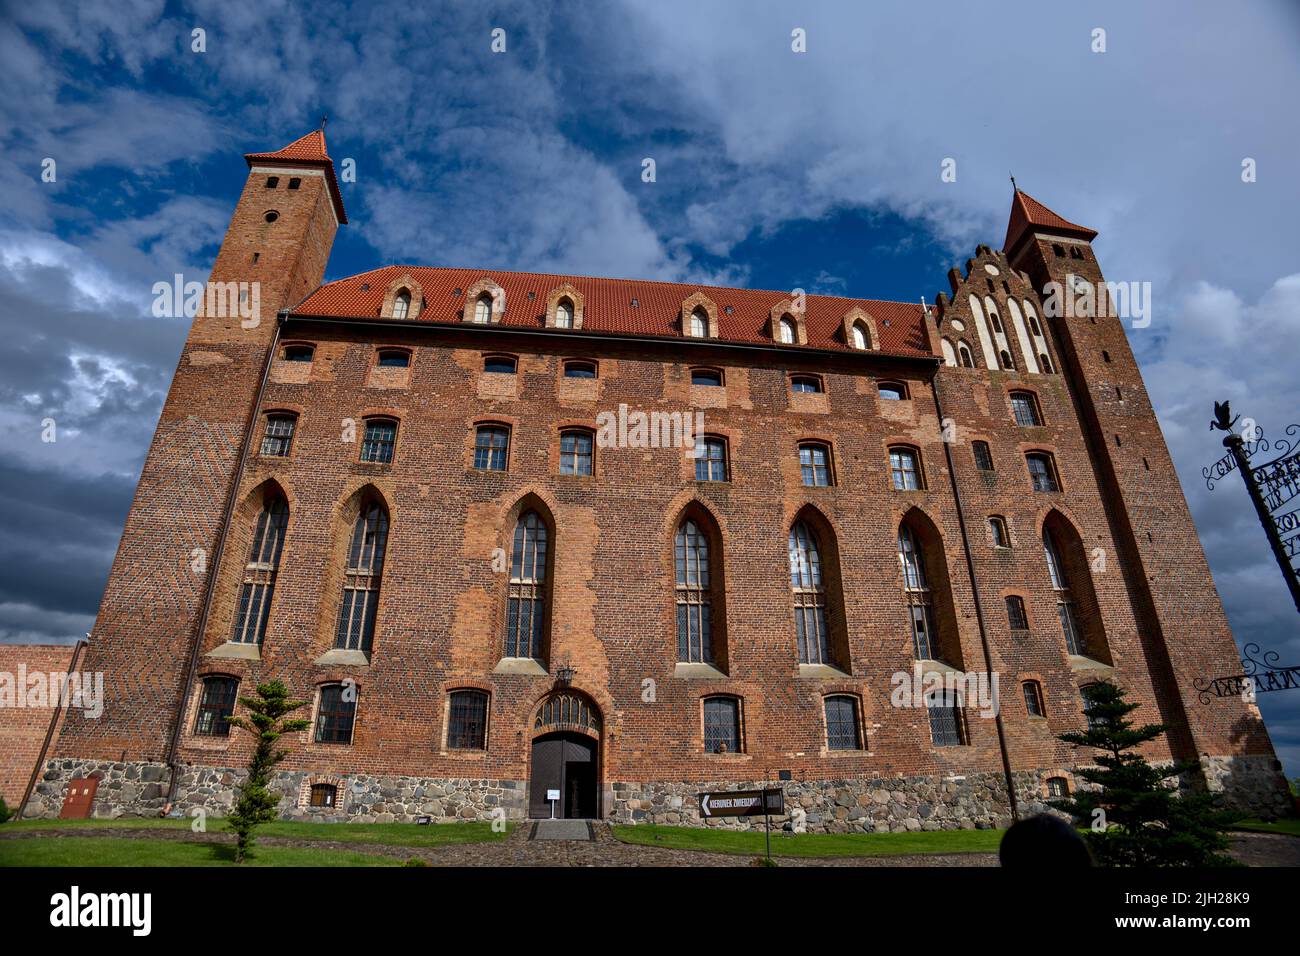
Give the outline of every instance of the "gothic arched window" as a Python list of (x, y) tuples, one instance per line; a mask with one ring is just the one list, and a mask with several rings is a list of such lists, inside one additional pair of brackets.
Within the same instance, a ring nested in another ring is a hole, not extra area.
[(926, 574), (924, 557), (918, 538), (907, 524), (902, 524), (898, 536), (898, 554), (903, 573), (904, 595), (908, 609), (909, 624), (913, 640), (914, 656), (919, 660), (934, 660), (937, 650), (931, 592)]
[(278, 494), (268, 497), (258, 517), (242, 583), (231, 642), (261, 645), (264, 636), (289, 515), (286, 500)]
[(512, 556), (508, 590), (505, 646), (504, 657), (541, 659), (544, 640), (545, 612), (545, 591), (547, 567), (547, 528), (540, 515), (531, 510), (519, 517), (514, 530)]
[(411, 302), (411, 297), (409, 292), (402, 290), (394, 299), (392, 311), (392, 318), (397, 319), (406, 319), (409, 314)]
[(686, 519), (678, 527), (675, 537), (676, 619), (679, 662), (712, 663), (712, 612), (709, 546), (707, 537), (694, 520)]
[(823, 579), (821, 555), (817, 538), (805, 522), (799, 521), (789, 531), (788, 548), (799, 660), (801, 664), (830, 664), (830, 654), (826, 610), (826, 597)]
[(372, 644), (389, 523), (387, 512), (379, 502), (373, 500), (362, 504), (353, 529), (344, 576), (343, 592), (336, 632), (335, 648), (369, 653)]

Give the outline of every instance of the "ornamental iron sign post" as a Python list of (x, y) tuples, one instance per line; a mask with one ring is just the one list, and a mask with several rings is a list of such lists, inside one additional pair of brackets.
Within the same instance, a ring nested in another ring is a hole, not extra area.
[[(1300, 425), (1292, 424), (1285, 429), (1286, 438), (1274, 440), (1271, 447), (1261, 428), (1251, 423), (1251, 441), (1231, 430), (1239, 418), (1231, 416), (1228, 402), (1215, 402), (1215, 418), (1210, 427), (1228, 433), (1222, 442), (1229, 452), (1212, 467), (1203, 469), (1207, 487), (1213, 491), (1215, 481), (1235, 469), (1240, 472), (1296, 607), (1300, 612), (1300, 506), (1300, 433)], [(1278, 454), (1270, 460), (1258, 465), (1252, 464), (1251, 458), (1260, 452), (1272, 450)]]
[(1256, 693), (1300, 688), (1300, 666), (1278, 667), (1278, 653), (1270, 651), (1262, 653), (1258, 644), (1252, 643), (1245, 646), (1242, 660), (1243, 674), (1211, 678), (1196, 678), (1193, 683), (1199, 695), (1200, 704), (1208, 704), (1213, 698), (1242, 697), (1253, 704)]

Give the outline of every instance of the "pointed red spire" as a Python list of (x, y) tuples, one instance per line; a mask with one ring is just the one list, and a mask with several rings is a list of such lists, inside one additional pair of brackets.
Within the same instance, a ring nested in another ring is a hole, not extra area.
[(330, 162), (326, 147), (323, 128), (312, 131), (290, 144), (275, 152), (246, 154), (246, 159), (262, 162), (280, 160)]
[(1027, 230), (1034, 226), (1047, 228), (1062, 234), (1090, 240), (1096, 237), (1097, 231), (1068, 221), (1021, 190), (1015, 189), (1003, 251), (1009, 253)]
[(333, 163), (327, 151), (323, 127), (312, 131), (277, 151), (245, 154), (245, 158), (250, 168), (256, 165), (285, 167), (318, 168), (323, 170), (330, 189), (331, 195), (340, 224), (346, 224), (347, 220)]

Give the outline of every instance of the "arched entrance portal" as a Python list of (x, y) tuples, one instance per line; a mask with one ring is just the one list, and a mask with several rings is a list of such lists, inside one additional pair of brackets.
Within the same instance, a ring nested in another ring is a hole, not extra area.
[(559, 793), (554, 805), (555, 816), (566, 818), (596, 818), (600, 816), (599, 795), (599, 742), (601, 726), (598, 710), (586, 697), (571, 692), (558, 692), (542, 700), (534, 719), (529, 791), (529, 815), (533, 818), (551, 817), (552, 802), (547, 795)]

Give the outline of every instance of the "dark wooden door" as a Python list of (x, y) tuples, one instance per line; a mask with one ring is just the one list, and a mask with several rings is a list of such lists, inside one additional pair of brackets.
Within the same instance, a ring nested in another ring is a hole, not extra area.
[(60, 812), (60, 818), (77, 819), (82, 819), (90, 817), (99, 780), (95, 778), (78, 778), (70, 781), (64, 803)]
[(596, 741), (581, 734), (559, 732), (544, 735), (533, 741), (529, 791), (529, 815), (533, 818), (550, 818), (551, 802), (546, 798), (549, 790), (559, 791), (560, 798), (555, 804), (555, 816), (562, 818), (593, 817), (597, 815)]

